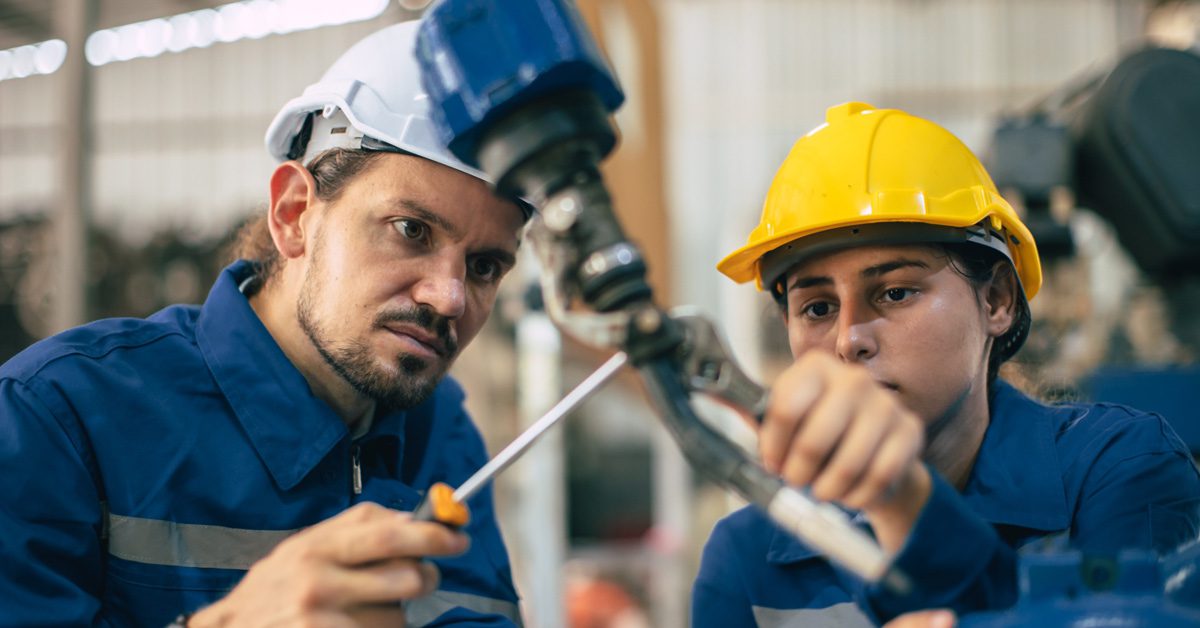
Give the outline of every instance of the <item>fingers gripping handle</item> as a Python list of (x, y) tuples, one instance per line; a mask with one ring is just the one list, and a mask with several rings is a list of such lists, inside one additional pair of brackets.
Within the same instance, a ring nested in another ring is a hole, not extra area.
[(413, 520), (437, 522), (453, 529), (460, 529), (466, 526), (470, 520), (470, 515), (468, 507), (454, 498), (454, 489), (446, 484), (439, 482), (430, 487), (421, 503), (413, 513)]

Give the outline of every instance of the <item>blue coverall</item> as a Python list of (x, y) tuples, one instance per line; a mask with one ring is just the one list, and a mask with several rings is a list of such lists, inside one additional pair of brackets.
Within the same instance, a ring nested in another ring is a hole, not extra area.
[[(1010, 607), (1017, 597), (1017, 550), (1054, 536), (1067, 538), (1071, 546), (1089, 552), (1112, 553), (1121, 548), (1153, 548), (1163, 552), (1197, 537), (1200, 526), (1200, 476), (1184, 445), (1160, 416), (1110, 404), (1042, 405), (997, 379), (989, 401), (990, 422), (968, 482), (961, 494), (935, 473), (932, 494), (894, 563), (918, 586), (903, 596), (876, 586), (867, 586), (823, 559), (791, 535), (778, 528), (755, 507), (744, 508), (718, 523), (704, 551), (701, 568), (693, 589), (692, 624), (697, 627), (869, 626), (921, 608), (953, 608), (960, 613)], [(855, 520), (869, 530), (861, 514)]]
[[(316, 397), (255, 314), (239, 287), (253, 272), (249, 263), (237, 262), (223, 271), (203, 306), (171, 306), (146, 319), (109, 319), (76, 328), (35, 344), (0, 368), (0, 626), (163, 626), (177, 616), (217, 600), (237, 584), (249, 566), (292, 532), (321, 522), (364, 500), (410, 511), (434, 481), (458, 485), (486, 461), (486, 448), (464, 409), (461, 387), (447, 377), (426, 402), (409, 410), (378, 416), (366, 434), (352, 440), (345, 424), (328, 405)], [(409, 624), (508, 626), (520, 623), (507, 555), (494, 518), (491, 493), (486, 491), (472, 501), (471, 548), (463, 556), (435, 561), (443, 573), (440, 591), (407, 607)], [(354, 491), (356, 466), (362, 491)]]

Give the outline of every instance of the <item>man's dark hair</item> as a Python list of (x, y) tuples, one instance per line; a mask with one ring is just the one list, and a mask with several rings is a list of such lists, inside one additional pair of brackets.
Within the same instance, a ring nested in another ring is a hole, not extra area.
[[(316, 182), (315, 196), (319, 199), (327, 202), (336, 200), (353, 178), (367, 168), (372, 161), (384, 153), (377, 151), (334, 148), (321, 153), (306, 166)], [(271, 237), (266, 213), (261, 213), (246, 221), (239, 229), (229, 250), (228, 261), (247, 259), (257, 265), (258, 290), (277, 273), (282, 261)]]

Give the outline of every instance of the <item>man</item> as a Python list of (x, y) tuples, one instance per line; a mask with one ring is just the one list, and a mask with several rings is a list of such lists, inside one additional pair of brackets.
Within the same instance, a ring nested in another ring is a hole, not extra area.
[(271, 176), (268, 214), (242, 232), (241, 260), (224, 269), (203, 306), (172, 306), (148, 318), (98, 321), (37, 343), (0, 368), (0, 625), (185, 625), (189, 626), (466, 624), (509, 625), (520, 622), (506, 553), (494, 520), (489, 492), (472, 501), (473, 522), (461, 533), (408, 517), (426, 488), (438, 480), (456, 486), (486, 461), (486, 451), (462, 404), (463, 392), (445, 372), (489, 316), (500, 279), (512, 267), (526, 213), (523, 206), (494, 197), (485, 181), (447, 153), (433, 133), (412, 52), (416, 23), (386, 28), (358, 43), (303, 95), (286, 105), (268, 131), (268, 146), (281, 163)]

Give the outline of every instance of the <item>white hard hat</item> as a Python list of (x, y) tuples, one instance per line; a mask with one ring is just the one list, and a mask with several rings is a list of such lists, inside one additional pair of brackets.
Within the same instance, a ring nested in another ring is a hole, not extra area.
[(319, 153), (330, 148), (393, 150), (415, 154), (490, 182), (488, 176), (454, 158), (439, 138), (429, 114), (429, 101), (420, 81), (420, 74), (414, 52), (419, 21), (414, 20), (386, 27), (364, 38), (344, 53), (317, 82), (309, 86), (302, 95), (289, 101), (276, 116), (267, 131), (266, 146), (276, 160), (298, 159), (306, 164)]

